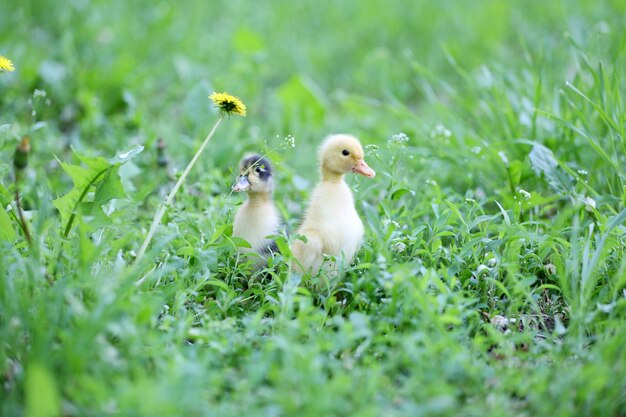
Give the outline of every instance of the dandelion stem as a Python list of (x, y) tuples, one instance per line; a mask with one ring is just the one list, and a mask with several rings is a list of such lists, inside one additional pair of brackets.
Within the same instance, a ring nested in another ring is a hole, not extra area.
[(66, 238), (68, 237), (72, 227), (74, 221), (76, 217), (76, 212), (79, 206), (83, 200), (87, 195), (93, 184), (103, 175), (110, 171), (113, 166), (111, 166), (104, 169), (97, 174), (87, 185), (83, 190), (77, 201), (74, 206), (63, 233)]
[(135, 260), (135, 264), (138, 264), (143, 257), (158, 227), (167, 208), (172, 202), (176, 194), (203, 151), (214, 134), (217, 128), (223, 119), (224, 115), (220, 115), (209, 133), (180, 177), (172, 190), (166, 198), (164, 202), (156, 213), (150, 228)]

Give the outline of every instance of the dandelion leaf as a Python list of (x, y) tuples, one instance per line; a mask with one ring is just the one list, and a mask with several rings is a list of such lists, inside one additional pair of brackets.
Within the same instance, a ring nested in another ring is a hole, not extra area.
[[(76, 165), (60, 162), (63, 169), (72, 179), (74, 186), (70, 192), (54, 200), (53, 204), (60, 213), (63, 224), (68, 225), (72, 216), (79, 212), (94, 215), (94, 206), (101, 211), (101, 207), (112, 199), (119, 199), (127, 197), (119, 174), (120, 166), (141, 151), (144, 147), (134, 147), (127, 151), (119, 153), (112, 161), (120, 162), (111, 162), (101, 157), (92, 157), (75, 153), (82, 165)], [(95, 213), (100, 218), (102, 213)]]
[(12, 196), (11, 194), (5, 186), (0, 183), (0, 205), (9, 205), (12, 200)]
[(74, 211), (80, 198), (81, 192), (78, 188), (73, 188), (70, 192), (63, 196), (56, 199), (52, 202), (54, 206), (59, 212), (61, 216), (61, 222), (66, 225), (71, 215)]
[[(71, 215), (75, 212), (80, 202), (85, 199), (92, 187), (103, 181), (106, 174), (113, 166), (103, 159), (89, 158), (84, 158), (90, 165), (85, 166), (73, 165), (61, 162), (61, 165), (64, 170), (72, 179), (74, 186), (70, 192), (59, 198), (53, 200), (53, 204), (61, 214), (62, 223), (67, 224)], [(83, 157), (79, 157), (79, 160), (83, 161)]]
[(5, 210), (1, 204), (0, 207), (0, 241), (14, 242), (16, 234), (8, 214)]
[(74, 165), (67, 163), (59, 161), (62, 168), (70, 177), (74, 183), (74, 187), (79, 188), (83, 188), (87, 186), (96, 174), (97, 175), (98, 171), (78, 165)]
[(84, 223), (81, 221), (78, 231), (80, 245), (79, 258), (82, 265), (88, 265), (93, 261), (96, 254), (96, 246), (90, 237), (90, 234), (87, 227), (83, 227)]
[(76, 153), (76, 157), (87, 167), (95, 171), (101, 171), (111, 166), (112, 165), (109, 161), (102, 157), (96, 157), (88, 156)]
[(47, 368), (37, 362), (31, 362), (26, 369), (25, 384), (25, 394), (26, 398), (24, 415), (27, 417), (39, 417), (56, 416), (61, 415), (61, 403), (57, 385), (53, 375)]
[(113, 199), (118, 199), (125, 198), (126, 196), (119, 174), (119, 164), (111, 167), (104, 176), (103, 180), (97, 184), (94, 197), (94, 203), (101, 206)]
[(77, 227), (79, 223), (83, 230), (88, 230), (92, 232), (104, 227), (110, 226), (112, 222), (111, 217), (105, 213), (103, 206), (95, 204), (94, 202), (82, 202), (79, 206), (78, 212), (82, 215), (77, 218)]

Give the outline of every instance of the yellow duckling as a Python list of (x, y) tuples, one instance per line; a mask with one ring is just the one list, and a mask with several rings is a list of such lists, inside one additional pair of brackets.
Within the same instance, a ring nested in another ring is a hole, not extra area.
[(255, 264), (257, 268), (263, 264), (263, 260), (277, 250), (275, 242), (267, 237), (277, 234), (280, 221), (279, 213), (272, 199), (273, 186), (272, 169), (267, 159), (259, 155), (246, 155), (240, 163), (240, 173), (237, 181), (231, 189), (235, 192), (247, 192), (248, 199), (239, 209), (234, 217), (233, 230), (233, 236), (243, 238), (250, 244), (252, 248), (238, 248), (239, 252), (244, 253), (254, 252), (262, 256)]
[(293, 243), (292, 252), (296, 261), (295, 267), (298, 271), (317, 273), (322, 265), (325, 254), (337, 257), (343, 256), (345, 264), (349, 264), (361, 244), (364, 232), (363, 224), (355, 209), (352, 192), (344, 180), (344, 174), (355, 173), (371, 178), (375, 177), (375, 171), (370, 168), (364, 160), (364, 152), (358, 139), (353, 136), (345, 134), (335, 134), (326, 138), (319, 150), (319, 157), (321, 172), (321, 181), (313, 191), (303, 222), (297, 233), (306, 237), (306, 242), (298, 240)]

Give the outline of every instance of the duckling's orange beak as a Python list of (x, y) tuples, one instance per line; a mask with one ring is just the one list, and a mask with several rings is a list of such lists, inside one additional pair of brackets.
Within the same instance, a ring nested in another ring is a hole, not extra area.
[(241, 175), (238, 179), (236, 183), (232, 186), (232, 191), (235, 192), (239, 192), (248, 191), (250, 188), (250, 183), (247, 176), (243, 175)]
[(368, 166), (364, 159), (360, 159), (358, 163), (352, 168), (352, 172), (362, 175), (369, 178), (374, 178), (376, 174), (376, 172)]

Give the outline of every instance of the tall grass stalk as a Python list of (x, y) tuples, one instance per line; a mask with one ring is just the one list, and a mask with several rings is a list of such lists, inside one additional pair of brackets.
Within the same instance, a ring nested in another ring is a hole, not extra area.
[(193, 167), (211, 139), (224, 117), (224, 114), (220, 114), (208, 135), (200, 146), (173, 188), (159, 209), (155, 214), (150, 228), (135, 260), (135, 265), (139, 263), (143, 257), (158, 227), (167, 208), (172, 202), (175, 196)]

